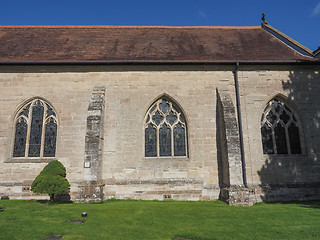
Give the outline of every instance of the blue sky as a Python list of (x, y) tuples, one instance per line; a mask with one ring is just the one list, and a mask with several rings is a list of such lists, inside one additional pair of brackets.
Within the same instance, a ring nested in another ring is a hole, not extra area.
[(72, 0), (1, 0), (0, 9), (0, 25), (112, 25), (177, 26), (257, 26), (261, 24), (261, 16), (264, 11), (267, 14), (266, 18), (269, 24), (291, 37), (312, 50), (317, 49), (320, 44), (320, 0), (238, 0), (234, 1), (228, 0), (192, 0), (131, 0), (116, 0), (110, 1), (104, 0), (80, 0), (76, 1)]

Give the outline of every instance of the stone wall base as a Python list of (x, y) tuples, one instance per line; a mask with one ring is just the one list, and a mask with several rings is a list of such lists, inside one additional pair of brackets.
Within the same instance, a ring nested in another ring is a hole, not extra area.
[(237, 186), (233, 186), (231, 187), (221, 188), (220, 195), (220, 200), (221, 200), (229, 204), (230, 205), (249, 206), (253, 205), (255, 203), (254, 196), (254, 191), (253, 191), (250, 189), (243, 187)]
[(219, 185), (206, 185), (204, 186), (202, 181), (198, 181), (190, 179), (171, 179), (148, 179), (144, 180), (128, 179), (120, 179), (116, 180), (112, 179), (108, 179), (104, 181), (104, 198), (107, 199), (113, 198), (120, 199), (126, 199), (130, 198), (132, 199), (155, 200), (186, 200), (190, 201), (207, 200), (214, 200), (218, 198), (219, 192)]
[[(49, 198), (48, 194), (38, 194), (34, 193), (30, 190), (33, 180), (17, 181), (12, 180), (14, 181), (0, 181), (0, 197), (4, 196), (8, 196), (11, 199), (28, 200), (35, 199), (40, 200), (49, 199)], [(58, 199), (64, 201), (75, 200), (78, 195), (78, 188), (79, 182), (77, 181), (72, 181), (74, 182), (69, 181), (71, 185), (70, 191), (69, 193), (63, 197), (62, 196)], [(68, 195), (68, 199), (66, 199), (67, 195)]]
[[(203, 182), (165, 181), (117, 181), (113, 183), (106, 181), (102, 182), (92, 181), (84, 181), (82, 182), (71, 182), (70, 196), (72, 201), (85, 202), (93, 202), (102, 201), (105, 199), (113, 198), (124, 199), (129, 198), (151, 200), (155, 199), (162, 200), (214, 200), (219, 199), (231, 205), (240, 205), (249, 206), (257, 202), (297, 201), (320, 200), (320, 183), (306, 183), (276, 184), (260, 186), (256, 185), (249, 186), (249, 188), (239, 187), (227, 187), (219, 189), (219, 185), (203, 186)], [(38, 195), (31, 192), (30, 187), (31, 181), (2, 181), (0, 184), (0, 196), (7, 196), (11, 199), (48, 199), (48, 195), (44, 194)]]
[(270, 202), (293, 201), (299, 201), (320, 200), (320, 183), (288, 183), (286, 184), (276, 184), (261, 186), (251, 186), (250, 188), (238, 187), (239, 186), (221, 188), (220, 193), (219, 199), (231, 205), (235, 205), (250, 206), (258, 202)]
[(86, 182), (82, 182), (78, 187), (78, 196), (76, 197), (76, 201), (79, 202), (96, 202), (103, 201), (104, 196), (103, 191), (103, 187), (105, 186), (101, 183), (96, 181), (84, 181)]
[(261, 201), (265, 202), (288, 201), (297, 201), (320, 200), (320, 183), (291, 183), (289, 184), (274, 184), (262, 186), (253, 187), (251, 188), (255, 196), (256, 202), (261, 202)]

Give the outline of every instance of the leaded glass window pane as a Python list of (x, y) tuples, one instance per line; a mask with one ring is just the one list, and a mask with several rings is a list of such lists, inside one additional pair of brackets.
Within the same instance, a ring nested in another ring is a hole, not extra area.
[(32, 111), (31, 131), (30, 132), (29, 152), (29, 157), (38, 157), (40, 156), (41, 142), (42, 133), (43, 117), (43, 113), (44, 109), (40, 101), (37, 101), (35, 105), (33, 106)]
[(301, 127), (293, 111), (280, 99), (272, 99), (268, 104), (264, 110), (261, 120), (261, 134), (264, 154), (302, 154), (301, 142), (300, 129)]
[(272, 129), (266, 125), (265, 123), (261, 129), (262, 142), (263, 148), (263, 153), (266, 154), (274, 154), (273, 146), (272, 133)]
[(28, 104), (27, 107), (26, 107), (20, 112), (19, 116), (24, 116), (28, 118), (29, 114), (29, 110), (30, 104)]
[(270, 111), (267, 115), (266, 117), (269, 122), (273, 125), (276, 121), (277, 120), (277, 116), (274, 112)]
[(166, 114), (168, 110), (170, 107), (170, 106), (167, 101), (163, 99), (161, 103), (159, 105), (160, 110), (165, 114)]
[(159, 130), (159, 142), (160, 152), (160, 156), (171, 156), (171, 129), (166, 126), (166, 124), (163, 124), (161, 128)]
[(145, 156), (148, 157), (156, 157), (157, 155), (157, 137), (156, 130), (150, 123), (147, 128), (145, 130)]
[(275, 128), (274, 130), (275, 134), (276, 146), (277, 150), (277, 154), (288, 154), (286, 138), (285, 130), (283, 126), (279, 123)]
[(280, 100), (275, 99), (274, 100), (271, 105), (272, 105), (272, 107), (275, 111), (275, 112), (279, 113), (282, 109), (283, 106), (282, 105), (279, 101)]
[(173, 111), (170, 111), (169, 115), (166, 117), (166, 120), (171, 124), (169, 125), (173, 125), (177, 120), (177, 118), (174, 114)]
[(154, 112), (157, 107), (157, 105), (154, 105), (149, 112), (152, 113)]
[(46, 116), (48, 117), (52, 116), (56, 116), (56, 115), (52, 108), (47, 104), (46, 103), (47, 108), (47, 112)]
[(285, 112), (287, 111), (283, 111), (280, 117), (281, 121), (282, 120), (286, 125), (290, 119), (290, 116)]
[(24, 157), (25, 155), (26, 142), (27, 132), (27, 123), (25, 119), (24, 118), (20, 118), (17, 122), (15, 128), (15, 140), (14, 144), (13, 157)]
[(299, 129), (295, 124), (291, 124), (288, 129), (290, 142), (291, 152), (291, 154), (301, 154), (301, 146), (299, 133)]
[[(154, 103), (152, 105), (148, 111), (145, 118), (145, 157), (160, 157), (187, 156), (187, 144), (186, 127), (187, 129), (185, 118), (181, 110), (169, 99), (165, 97), (159, 99)], [(150, 129), (151, 124), (154, 128)], [(152, 137), (152, 141), (148, 138)]]
[(44, 147), (44, 151), (43, 156), (46, 157), (53, 157), (55, 156), (56, 144), (57, 126), (57, 125), (52, 117), (49, 122), (45, 124), (45, 134)]
[(185, 141), (185, 129), (180, 125), (182, 124), (177, 124), (173, 131), (174, 143), (174, 156), (186, 156)]
[(163, 118), (160, 114), (158, 110), (153, 116), (152, 118), (156, 125), (157, 125), (161, 124), (159, 123), (162, 122)]

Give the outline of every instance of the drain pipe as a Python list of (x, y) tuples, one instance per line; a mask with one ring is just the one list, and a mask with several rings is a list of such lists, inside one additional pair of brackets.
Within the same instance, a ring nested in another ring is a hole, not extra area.
[(242, 121), (240, 103), (239, 85), (238, 82), (238, 74), (239, 62), (237, 62), (236, 65), (236, 67), (234, 71), (234, 75), (235, 87), (236, 97), (237, 115), (238, 119), (239, 135), (240, 144), (241, 156), (242, 165), (243, 181), (245, 187), (248, 188), (247, 184), (246, 171), (245, 159), (244, 150), (243, 138)]

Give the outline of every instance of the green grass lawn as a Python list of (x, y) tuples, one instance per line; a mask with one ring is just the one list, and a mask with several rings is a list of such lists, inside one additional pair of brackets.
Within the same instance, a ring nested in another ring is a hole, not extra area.
[[(62, 235), (64, 240), (77, 239), (124, 239), (128, 240), (135, 239), (172, 239), (176, 238), (199, 239), (305, 239), (320, 239), (320, 201), (312, 202), (290, 203), (258, 204), (251, 207), (230, 206), (219, 201), (190, 202), (186, 201), (158, 201), (110, 200), (100, 204), (69, 203), (53, 204), (45, 201), (0, 200), (0, 239), (12, 240), (17, 239), (27, 240), (32, 239), (40, 240), (52, 235)], [(81, 220), (81, 213), (86, 211), (88, 215), (83, 224), (74, 224), (69, 220)]]

